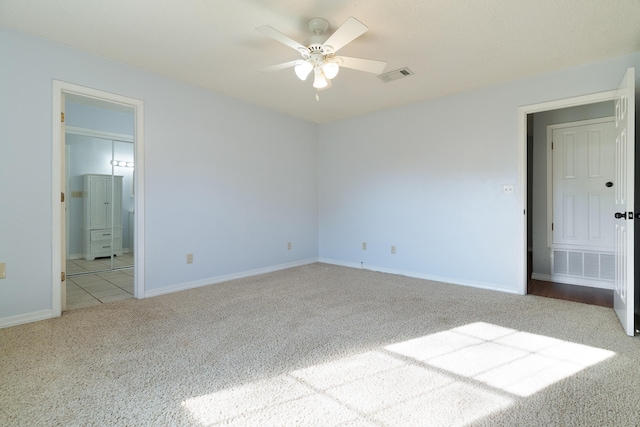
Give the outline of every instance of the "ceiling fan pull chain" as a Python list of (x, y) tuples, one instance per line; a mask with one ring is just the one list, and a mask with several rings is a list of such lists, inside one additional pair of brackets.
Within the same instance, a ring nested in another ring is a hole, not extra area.
[(316, 101), (319, 101), (320, 99), (319, 95), (316, 91), (315, 97)]

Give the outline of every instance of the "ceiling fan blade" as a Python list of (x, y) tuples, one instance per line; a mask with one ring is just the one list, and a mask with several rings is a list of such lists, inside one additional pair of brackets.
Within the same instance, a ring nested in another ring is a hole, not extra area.
[(288, 68), (293, 67), (305, 61), (301, 59), (299, 60), (289, 61), (287, 62), (271, 66), (259, 69), (258, 71), (263, 72), (269, 72), (276, 71)]
[(351, 17), (335, 31), (323, 45), (324, 46), (331, 46), (334, 52), (336, 52), (344, 46), (352, 41), (367, 31), (368, 27), (353, 17)]
[(381, 74), (384, 70), (387, 64), (386, 62), (382, 61), (373, 60), (358, 58), (339, 56), (340, 57), (335, 57), (338, 64), (342, 67), (354, 69), (371, 73), (376, 74)]
[(304, 51), (308, 51), (308, 48), (299, 43), (280, 32), (272, 27), (267, 25), (263, 25), (256, 28), (256, 30), (267, 36), (288, 46), (300, 52)]

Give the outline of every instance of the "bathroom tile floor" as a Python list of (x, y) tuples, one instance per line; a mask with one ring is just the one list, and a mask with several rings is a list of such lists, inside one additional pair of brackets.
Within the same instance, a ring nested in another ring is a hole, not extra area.
[(66, 309), (70, 310), (87, 307), (124, 299), (133, 298), (134, 290), (134, 279), (133, 254), (125, 254), (114, 258), (114, 267), (118, 270), (100, 271), (89, 274), (90, 271), (103, 270), (110, 268), (110, 258), (102, 258), (91, 261), (80, 259), (67, 261), (67, 275), (66, 288), (67, 292)]

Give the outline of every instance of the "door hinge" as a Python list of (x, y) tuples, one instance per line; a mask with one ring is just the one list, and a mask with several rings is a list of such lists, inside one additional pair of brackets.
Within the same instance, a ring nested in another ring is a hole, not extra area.
[(66, 275), (65, 272), (61, 272), (61, 280), (63, 283), (66, 279)]
[(554, 148), (554, 144), (552, 140), (551, 146), (551, 150), (555, 149)]
[(64, 112), (61, 112), (61, 122), (64, 123), (65, 121), (65, 116)]
[(65, 196), (64, 192), (61, 192), (61, 202), (65, 202)]
[(554, 223), (552, 223), (551, 226), (552, 232), (554, 229)]

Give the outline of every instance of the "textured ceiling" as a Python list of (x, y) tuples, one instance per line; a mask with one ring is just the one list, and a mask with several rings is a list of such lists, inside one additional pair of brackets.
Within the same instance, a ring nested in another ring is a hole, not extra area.
[[(0, 0), (0, 24), (38, 35), (87, 51), (318, 123), (344, 118), (594, 61), (640, 50), (640, 0), (585, 1), (581, 0), (408, 0), (397, 2), (386, 0), (49, 0)], [(388, 61), (386, 72), (408, 66), (415, 75), (385, 84), (374, 75), (343, 68), (330, 88), (319, 92), (320, 100), (316, 101), (311, 79), (299, 81), (291, 69), (262, 74), (257, 69), (300, 58), (295, 51), (257, 32), (254, 28), (268, 24), (306, 46), (311, 35), (306, 24), (312, 17), (324, 17), (330, 21), (329, 35), (351, 15), (369, 27), (369, 31), (339, 51), (341, 55)]]

